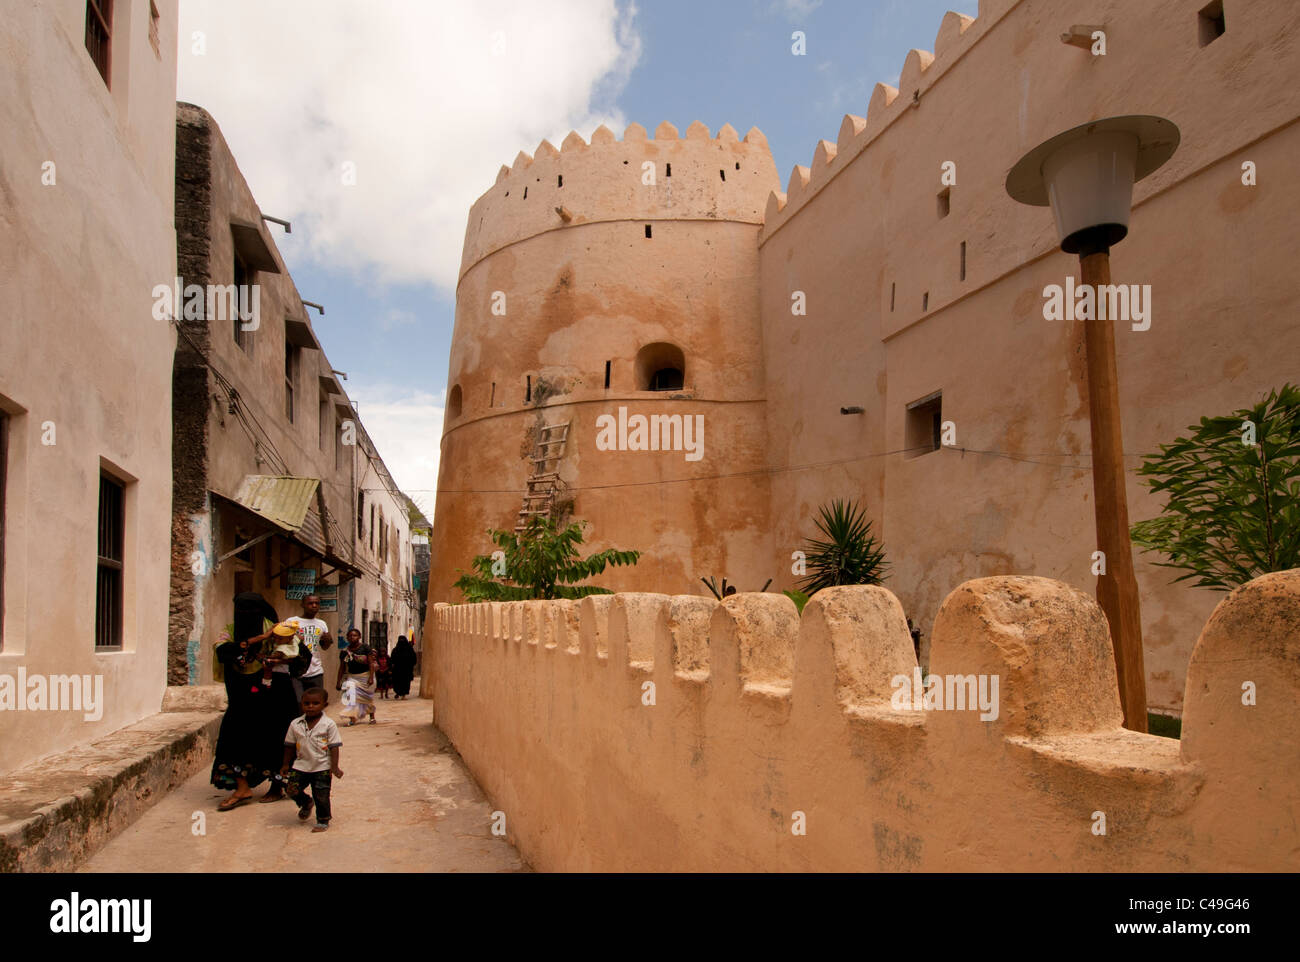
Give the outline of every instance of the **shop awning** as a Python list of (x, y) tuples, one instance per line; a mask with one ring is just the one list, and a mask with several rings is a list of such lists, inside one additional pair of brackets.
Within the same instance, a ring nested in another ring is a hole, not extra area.
[(278, 534), (317, 555), (334, 568), (352, 577), (359, 577), (363, 571), (339, 555), (341, 547), (333, 544), (330, 537), (327, 512), (321, 495), (319, 479), (285, 476), (248, 475), (244, 478), (233, 498), (214, 491), (210, 492), (215, 501), (229, 507), (246, 520), (265, 529), (264, 533)]

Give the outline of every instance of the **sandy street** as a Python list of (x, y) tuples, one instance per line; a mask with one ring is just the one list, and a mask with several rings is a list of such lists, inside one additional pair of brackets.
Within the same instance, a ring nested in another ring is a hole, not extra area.
[[(300, 823), (296, 807), (290, 800), (261, 805), (255, 801), (223, 814), (215, 808), (226, 794), (210, 785), (207, 768), (189, 779), (86, 863), (85, 872), (503, 872), (528, 871), (514, 848), (505, 839), (491, 835), (491, 807), (444, 736), (431, 723), (431, 703), (413, 696), (406, 701), (377, 700), (377, 724), (339, 725), (344, 743), (339, 764), (345, 776), (332, 782), (333, 819), (329, 831), (313, 835), (314, 818)], [(328, 714), (338, 722), (341, 707), (332, 691)]]

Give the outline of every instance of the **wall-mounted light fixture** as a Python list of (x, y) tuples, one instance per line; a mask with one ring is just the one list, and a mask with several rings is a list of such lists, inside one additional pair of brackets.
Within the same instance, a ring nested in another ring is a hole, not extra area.
[(861, 406), (847, 406), (839, 408), (842, 415), (859, 414), (863, 414), (865, 409)]

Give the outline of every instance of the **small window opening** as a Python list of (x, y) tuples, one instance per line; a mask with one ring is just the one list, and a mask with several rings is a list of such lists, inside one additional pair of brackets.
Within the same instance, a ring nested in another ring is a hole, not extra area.
[(625, 165), (627, 165), (629, 162), (626, 160), (624, 160), (623, 163)]
[(160, 15), (154, 2), (150, 0), (149, 40), (157, 58), (161, 59), (159, 25)]
[(1201, 47), (1206, 46), (1225, 32), (1226, 26), (1222, 0), (1214, 0), (1202, 9), (1198, 14), (1199, 30), (1199, 43)]
[(491, 391), (490, 402), (489, 407), (493, 407), (495, 402), (495, 382), (491, 382)]
[(609, 390), (611, 382), (611, 361), (607, 360), (605, 363), (604, 382), (604, 388)]
[(912, 459), (937, 450), (941, 447), (942, 415), (942, 397), (941, 390), (909, 404), (906, 410), (905, 435), (905, 459)]
[(522, 200), (527, 198), (528, 188), (526, 185), (525, 187)]
[(645, 228), (645, 238), (650, 239), (652, 236), (651, 225), (646, 223)]
[(526, 402), (531, 402), (531, 375), (526, 375)]
[(562, 174), (557, 176), (557, 186), (561, 188), (563, 187), (563, 178)]
[(892, 313), (895, 309), (896, 282), (891, 282), (891, 289), (890, 310)]
[(738, 161), (735, 165), (735, 168), (738, 172), (740, 169), (740, 164)]
[(452, 387), (448, 394), (446, 410), (448, 420), (457, 418), (461, 415), (463, 404), (463, 395), (461, 387), (458, 383)]
[(725, 170), (720, 168), (719, 173), (721, 179), (724, 183), (726, 179)]
[(671, 177), (672, 175), (671, 167), (671, 163), (666, 163), (665, 167), (666, 169), (666, 177)]
[(123, 622), (123, 575), (125, 515), (125, 485), (101, 471), (99, 487), (97, 558), (95, 650), (118, 649), (122, 648)]
[(104, 82), (111, 89), (110, 77), (111, 73), (111, 40), (113, 7), (112, 0), (87, 0), (86, 9), (85, 46)]
[(949, 215), (950, 209), (950, 187), (945, 187), (937, 196), (937, 203), (938, 217), (941, 219)]
[(659, 391), (679, 391), (684, 389), (685, 356), (681, 348), (666, 342), (657, 342), (642, 347), (638, 352), (634, 367), (634, 382), (638, 390)]
[(960, 280), (964, 281), (966, 278), (966, 243), (964, 240), (960, 245)]
[(922, 308), (923, 312), (928, 311), (928, 292), (923, 292), (923, 303)]

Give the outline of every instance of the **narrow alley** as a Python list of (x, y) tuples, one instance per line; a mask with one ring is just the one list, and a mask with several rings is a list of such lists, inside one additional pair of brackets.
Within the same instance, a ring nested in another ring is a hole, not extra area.
[[(340, 728), (344, 742), (339, 763), (345, 777), (334, 780), (332, 791), (333, 820), (327, 833), (312, 834), (313, 819), (301, 823), (293, 802), (248, 803), (223, 814), (216, 807), (227, 794), (210, 785), (208, 768), (192, 776), (82, 866), (82, 872), (516, 872), (529, 870), (509, 841), (491, 834), (492, 808), (443, 734), (431, 724), (431, 702), (413, 696), (407, 701), (377, 700), (377, 723)], [(338, 722), (341, 705), (332, 692), (328, 714)]]

